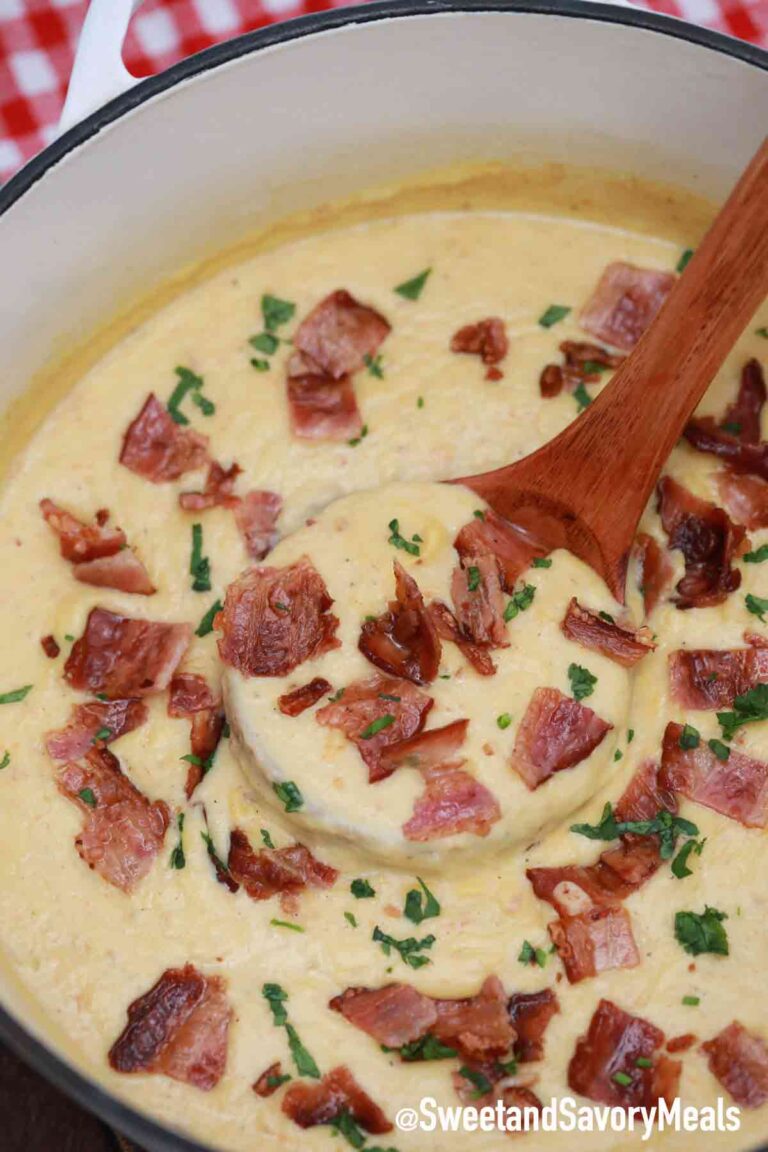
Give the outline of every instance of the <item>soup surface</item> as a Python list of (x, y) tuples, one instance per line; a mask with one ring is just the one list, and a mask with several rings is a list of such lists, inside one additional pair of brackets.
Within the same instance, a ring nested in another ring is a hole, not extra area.
[[(624, 610), (582, 563), (518, 539), (469, 490), (437, 483), (517, 459), (555, 435), (597, 395), (668, 291), (701, 224), (680, 196), (636, 229), (605, 222), (584, 188), (575, 214), (492, 210), (479, 204), (336, 222), (221, 267), (127, 330), (58, 404), (16, 458), (1, 497), (3, 648), (0, 658), (0, 927), (6, 984), (21, 987), (39, 1031), (114, 1094), (217, 1149), (367, 1147), (371, 1149), (502, 1149), (506, 1133), (390, 1130), (399, 1111), (432, 1096), (442, 1105), (528, 1105), (573, 1095), (579, 1105), (653, 1106), (661, 1096), (699, 1107), (742, 1105), (739, 1132), (706, 1134), (707, 1146), (749, 1149), (768, 1133), (768, 1007), (760, 994), (768, 945), (764, 874), (768, 864), (768, 480), (760, 361), (768, 349), (768, 310), (757, 316), (718, 375), (645, 516)], [(572, 1147), (572, 1133), (526, 1134), (530, 1149)], [(640, 1137), (611, 1132), (585, 1135), (589, 1149), (622, 1147)], [(690, 1134), (654, 1133), (647, 1146), (690, 1147)], [(125, 620), (189, 626), (155, 632)]]

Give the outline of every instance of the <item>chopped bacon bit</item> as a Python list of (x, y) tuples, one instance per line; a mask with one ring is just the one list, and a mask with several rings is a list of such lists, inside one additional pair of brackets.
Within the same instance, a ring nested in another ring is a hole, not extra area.
[(437, 1011), (434, 1000), (406, 984), (394, 983), (377, 989), (361, 987), (350, 987), (329, 1002), (329, 1007), (343, 1015), (346, 1020), (384, 1046), (398, 1048), (420, 1038), (431, 1031), (437, 1020)]
[(302, 374), (288, 377), (287, 392), (292, 431), (297, 438), (313, 440), (351, 440), (362, 436), (363, 422), (350, 376), (343, 376), (337, 380), (329, 376), (318, 374)]
[(704, 1043), (701, 1048), (708, 1054), (709, 1069), (714, 1076), (740, 1106), (748, 1108), (756, 1108), (768, 1101), (768, 1047), (762, 1038), (750, 1032), (739, 1021), (734, 1021), (711, 1040)]
[(666, 1045), (667, 1051), (673, 1054), (689, 1050), (697, 1041), (696, 1035), (692, 1033), (686, 1033), (670, 1039)]
[(496, 668), (487, 648), (474, 643), (466, 637), (460, 628), (457, 620), (447, 605), (439, 601), (433, 601), (429, 606), (428, 610), (441, 639), (455, 643), (462, 653), (478, 674), (486, 676), (495, 674)]
[(442, 1044), (454, 1048), (469, 1059), (481, 1060), (494, 1057), (502, 1057), (509, 1053), (515, 1038), (515, 1030), (511, 1024), (507, 1008), (507, 997), (500, 980), (495, 976), (488, 976), (476, 995), (459, 999), (434, 999), (437, 1018), (430, 1030)]
[(59, 645), (52, 634), (50, 634), (41, 638), (41, 646), (46, 656), (51, 659), (57, 658), (61, 650)]
[(735, 697), (743, 694), (768, 678), (768, 650), (748, 636), (748, 646), (741, 649), (683, 649), (670, 653), (668, 659), (669, 688), (672, 699), (684, 708), (699, 710), (714, 710), (730, 707)]
[(508, 352), (509, 343), (504, 322), (495, 316), (461, 328), (453, 336), (450, 343), (451, 352), (479, 355), (485, 365), (494, 366), (504, 360)]
[(565, 617), (561, 625), (564, 634), (570, 639), (588, 649), (599, 652), (625, 667), (631, 667), (656, 647), (649, 629), (644, 627), (636, 630), (624, 629), (612, 621), (606, 620), (590, 610), (583, 608), (578, 602), (577, 598), (573, 597), (568, 606)]
[(392, 1125), (383, 1112), (359, 1085), (347, 1067), (340, 1066), (333, 1069), (316, 1084), (296, 1083), (287, 1090), (282, 1101), (282, 1110), (295, 1124), (304, 1129), (333, 1122), (345, 1113), (366, 1131), (372, 1134), (383, 1134), (392, 1130)]
[(168, 706), (168, 715), (175, 718), (191, 717), (191, 752), (196, 761), (189, 764), (185, 789), (188, 800), (202, 780), (220, 741), (225, 720), (220, 697), (212, 691), (204, 677), (193, 673), (181, 673), (174, 676), (171, 682)]
[(338, 379), (358, 371), (364, 368), (366, 357), (372, 357), (391, 330), (391, 326), (382, 315), (369, 306), (361, 304), (346, 290), (337, 290), (322, 300), (300, 324), (293, 338), (294, 347), (309, 364), (309, 370)]
[(192, 630), (189, 624), (170, 624), (126, 617), (98, 607), (90, 611), (84, 633), (74, 644), (65, 665), (64, 677), (73, 688), (101, 693), (113, 699), (144, 695), (164, 690), (168, 685), (191, 640)]
[(253, 490), (246, 493), (234, 506), (235, 521), (245, 544), (249, 556), (256, 560), (262, 560), (274, 546), (279, 536), (275, 526), (282, 507), (282, 499), (278, 494), (265, 490)]
[(489, 366), (485, 373), (485, 379), (492, 382), (497, 382), (504, 378), (504, 374), (502, 370), (495, 366)]
[(495, 556), (499, 563), (504, 590), (511, 594), (519, 577), (530, 565), (534, 558), (546, 556), (548, 550), (530, 533), (511, 524), (491, 509), (485, 509), (482, 518), (476, 516), (460, 530), (454, 542), (454, 546), (462, 560), (485, 555)]
[(532, 791), (556, 772), (573, 767), (588, 757), (601, 742), (612, 727), (588, 707), (552, 688), (537, 688), (531, 698), (517, 733), (512, 759), (512, 766)]
[(695, 449), (723, 457), (735, 471), (752, 473), (768, 481), (768, 445), (761, 443), (761, 416), (767, 393), (762, 367), (757, 360), (752, 359), (743, 366), (737, 398), (726, 410), (724, 417), (719, 422), (713, 417), (693, 418), (686, 427), (684, 434)]
[(278, 1090), (282, 1076), (282, 1065), (279, 1060), (270, 1065), (258, 1078), (252, 1086), (253, 1092), (260, 1097), (267, 1098), (271, 1096)]
[(187, 427), (177, 424), (154, 394), (150, 394), (139, 414), (129, 426), (124, 437), (120, 458), (120, 463), (135, 473), (155, 483), (175, 480), (185, 473), (199, 469), (208, 462), (208, 438)]
[(736, 474), (725, 469), (714, 476), (720, 497), (730, 517), (737, 523), (750, 530), (768, 527), (768, 482), (755, 476)]
[(728, 595), (740, 586), (742, 574), (731, 566), (745, 538), (744, 528), (734, 524), (722, 509), (695, 496), (670, 477), (666, 476), (658, 483), (659, 511), (664, 529), (668, 536), (670, 548), (679, 550), (684, 554), (685, 574), (675, 587), (679, 595), (675, 603), (681, 609), (712, 606), (724, 602)]
[(65, 727), (48, 733), (45, 740), (46, 751), (52, 759), (62, 761), (74, 761), (85, 755), (96, 741), (99, 733), (99, 743), (108, 744), (145, 723), (148, 717), (148, 709), (142, 701), (137, 699), (120, 699), (111, 701), (94, 701), (77, 705), (72, 709), (69, 721)]
[[(369, 783), (375, 783), (390, 776), (395, 767), (385, 767), (381, 760), (383, 749), (406, 740), (421, 731), (434, 700), (406, 681), (376, 674), (346, 687), (340, 699), (326, 705), (316, 713), (316, 721), (324, 726), (340, 729), (356, 746), (369, 770)], [(381, 729), (366, 736), (370, 729), (386, 717), (393, 717)]]
[(630, 352), (656, 316), (675, 283), (676, 277), (670, 273), (649, 269), (643, 269), (624, 262), (614, 262), (606, 267), (592, 296), (581, 311), (580, 322), (583, 328), (599, 339), (626, 352)]
[(216, 506), (235, 507), (240, 498), (234, 495), (234, 485), (242, 470), (237, 463), (233, 462), (229, 469), (224, 469), (221, 464), (214, 460), (210, 462), (203, 491), (184, 492), (179, 495), (179, 505), (186, 511), (202, 511)]
[(277, 895), (300, 893), (308, 887), (327, 888), (334, 884), (338, 876), (337, 870), (317, 860), (305, 846), (299, 843), (280, 849), (262, 849), (254, 851), (245, 833), (235, 827), (231, 834), (228, 862), (228, 869), (234, 880), (241, 884), (252, 900), (265, 900)]
[(404, 836), (408, 839), (421, 842), (462, 833), (469, 833), (483, 837), (488, 835), (493, 824), (500, 820), (501, 812), (497, 799), (482, 783), (456, 765), (448, 764), (428, 769), (423, 773), (426, 783), (425, 792), (415, 802), (413, 814), (403, 827)]
[(285, 676), (306, 660), (340, 646), (335, 634), (339, 621), (329, 610), (333, 603), (323, 579), (306, 556), (283, 568), (252, 567), (227, 587), (223, 611), (216, 617), (216, 626), (223, 634), (218, 643), (219, 654), (224, 662), (237, 669), (245, 676)]
[(126, 593), (145, 595), (153, 595), (156, 590), (143, 564), (131, 549), (126, 548), (112, 556), (95, 559), (87, 562), (74, 564), (73, 575), (78, 581), (92, 586), (116, 589)]
[(68, 763), (58, 772), (57, 785), (61, 793), (76, 803), (85, 819), (82, 831), (74, 840), (78, 853), (89, 866), (110, 883), (126, 892), (130, 892), (149, 870), (162, 845), (171, 816), (167, 806), (163, 801), (150, 802), (122, 772), (115, 756), (106, 747), (96, 746), (88, 751), (84, 763)]
[(212, 690), (203, 676), (192, 673), (178, 673), (173, 676), (169, 686), (168, 715), (175, 718), (188, 717), (200, 711), (220, 706), (220, 698)]
[(557, 397), (562, 392), (564, 384), (564, 375), (563, 370), (558, 364), (546, 364), (542, 371), (539, 380), (540, 395), (546, 399)]
[(720, 426), (734, 435), (743, 443), (758, 444), (761, 440), (761, 414), (768, 398), (768, 393), (762, 367), (756, 359), (752, 358), (744, 364), (741, 374), (739, 388), (735, 401), (729, 405), (721, 422)]
[(526, 873), (537, 897), (548, 902), (564, 917), (576, 916), (595, 907), (606, 907), (614, 905), (633, 891), (636, 886), (625, 883), (623, 877), (599, 862), (590, 866), (569, 865), (528, 869)]
[(560, 1010), (559, 1004), (556, 994), (550, 988), (532, 993), (516, 993), (511, 996), (508, 1003), (508, 1010), (511, 1023), (516, 1035), (513, 1052), (516, 1060), (527, 1063), (542, 1060), (544, 1053), (544, 1036), (550, 1021)]
[(552, 364), (546, 365), (541, 374), (540, 381), (540, 389), (542, 397), (549, 398), (559, 395), (564, 386), (570, 391), (575, 390), (579, 385), (600, 382), (602, 368), (617, 368), (626, 357), (611, 352), (602, 346), (585, 342), (565, 341), (559, 345), (564, 357), (563, 366)]
[(381, 767), (391, 772), (401, 767), (415, 768), (423, 772), (445, 767), (460, 766), (463, 762), (458, 753), (465, 741), (469, 720), (458, 720), (442, 727), (423, 731), (412, 737), (385, 748), (381, 754), (380, 761)]
[(499, 564), (495, 556), (486, 554), (475, 557), (462, 557), (460, 565), (453, 572), (451, 590), (455, 613), (461, 634), (474, 644), (484, 647), (505, 647), (509, 645), (504, 617), (505, 606), (500, 577)]
[(114, 555), (126, 546), (126, 536), (120, 528), (106, 528), (106, 521), (97, 517), (95, 526), (86, 524), (47, 498), (40, 501), (40, 508), (47, 523), (59, 538), (61, 556), (72, 563), (81, 563)]
[(636, 538), (638, 583), (639, 589), (643, 597), (645, 616), (650, 615), (659, 602), (663, 593), (673, 574), (672, 566), (665, 552), (654, 538), (641, 532)]
[(669, 723), (665, 731), (662, 754), (662, 768), (667, 786), (691, 800), (714, 810), (749, 827), (766, 827), (768, 823), (768, 763), (756, 760), (732, 748), (726, 761), (720, 760), (702, 740), (696, 748), (682, 748), (679, 741), (684, 729), (679, 724)]
[(328, 681), (320, 677), (315, 677), (308, 683), (298, 687), (289, 692), (282, 695), (278, 698), (278, 707), (283, 714), (292, 717), (296, 717), (318, 702), (322, 696), (328, 694), (332, 687)]
[[(614, 815), (617, 821), (622, 822), (652, 820), (662, 808), (672, 813), (677, 813), (677, 802), (673, 791), (667, 786), (663, 771), (651, 760), (647, 760), (637, 769), (619, 800), (614, 807)], [(635, 839), (631, 834), (622, 839)]]
[(387, 673), (405, 678), (417, 684), (429, 683), (437, 676), (441, 655), (441, 644), (435, 624), (424, 604), (424, 600), (416, 582), (396, 560), (394, 566), (396, 599), (390, 602), (387, 611), (374, 620), (366, 620), (362, 625), (358, 648), (370, 662)]
[(228, 1031), (232, 1013), (226, 996), (224, 979), (217, 977), (206, 977), (189, 963), (181, 969), (167, 969), (153, 987), (128, 1006), (128, 1024), (109, 1051), (109, 1063), (114, 1070), (125, 1073), (160, 1073), (205, 1091), (213, 1089), (222, 1077), (226, 1063)]
[[(458, 1096), (465, 1104), (475, 1107), (492, 1105), (500, 1100), (506, 1110), (513, 1108), (533, 1108), (540, 1112), (543, 1105), (529, 1086), (519, 1082), (521, 1078), (519, 1074), (510, 1075), (496, 1060), (465, 1060), (461, 1069), (453, 1072), (451, 1077)], [(482, 1084), (481, 1076), (491, 1086), (484, 1093), (479, 1090), (473, 1077)], [(535, 1083), (536, 1078), (528, 1076), (529, 1081)]]
[[(640, 1017), (632, 1016), (608, 1000), (602, 999), (592, 1017), (587, 1033), (579, 1038), (568, 1067), (568, 1084), (572, 1090), (590, 1099), (611, 1106), (652, 1108), (663, 1098), (670, 1107), (677, 1093), (677, 1085), (681, 1064), (656, 1054), (664, 1041), (664, 1033)], [(653, 1062), (651, 1067), (638, 1066), (638, 1059)], [(628, 1076), (629, 1083), (622, 1082)]]
[(591, 908), (577, 915), (564, 917), (549, 924), (548, 930), (566, 971), (569, 982), (575, 983), (610, 969), (634, 967), (640, 963), (640, 957), (633, 937), (629, 915), (624, 908), (617, 907)]

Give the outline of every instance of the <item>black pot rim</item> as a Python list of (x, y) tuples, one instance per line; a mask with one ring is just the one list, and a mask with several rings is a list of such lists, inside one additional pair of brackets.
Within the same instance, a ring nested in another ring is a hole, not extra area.
[[(450, 13), (493, 12), (537, 14), (635, 27), (711, 50), (768, 71), (768, 51), (711, 30), (648, 11), (582, 0), (378, 0), (369, 4), (327, 11), (286, 21), (238, 36), (187, 58), (158, 75), (146, 78), (95, 111), (40, 152), (0, 189), (0, 217), (62, 159), (133, 109), (189, 78), (258, 51), (351, 24), (363, 24), (394, 18)], [(7, 1010), (0, 1006), (0, 1039), (46, 1079), (114, 1129), (155, 1152), (216, 1152), (209, 1146), (198, 1143), (129, 1106), (92, 1081), (26, 1030)]]

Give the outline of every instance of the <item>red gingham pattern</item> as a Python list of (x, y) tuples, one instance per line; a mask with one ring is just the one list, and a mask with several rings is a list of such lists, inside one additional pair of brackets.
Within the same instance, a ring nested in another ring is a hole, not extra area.
[[(7, 178), (54, 137), (79, 34), (87, 7), (87, 0), (0, 0), (0, 183)], [(307, 13), (345, 5), (348, 0), (146, 0), (132, 21), (125, 47), (125, 64), (135, 76), (148, 76), (199, 50), (243, 32)], [(768, 47), (768, 0), (642, 0), (643, 7), (678, 17)]]

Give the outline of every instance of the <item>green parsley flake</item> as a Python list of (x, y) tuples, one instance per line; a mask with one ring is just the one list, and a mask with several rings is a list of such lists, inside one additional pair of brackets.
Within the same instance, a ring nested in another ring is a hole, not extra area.
[(417, 408), (422, 409), (424, 406), (425, 401), (423, 396), (419, 396), (417, 399)]
[(214, 626), (213, 622), (216, 615), (223, 610), (223, 606), (222, 601), (217, 599), (211, 606), (202, 618), (195, 633), (198, 637), (202, 638), (213, 632)]
[(95, 794), (91, 788), (86, 787), (79, 791), (77, 795), (89, 808), (97, 808), (97, 800)]
[(732, 711), (726, 712), (717, 712), (716, 717), (720, 726), (725, 740), (731, 740), (738, 729), (747, 724), (768, 720), (768, 683), (762, 683), (745, 693), (734, 698)]
[(510, 713), (502, 713), (497, 718), (497, 726), (502, 730), (508, 729), (512, 722), (512, 717)]
[(367, 424), (363, 424), (359, 435), (349, 440), (348, 443), (351, 446), (356, 446), (361, 443), (362, 440), (368, 436), (369, 429)]
[(649, 1069), (653, 1067), (653, 1061), (646, 1057), (638, 1057), (635, 1061), (636, 1067), (641, 1068)]
[(180, 406), (187, 395), (191, 393), (191, 399), (200, 408), (204, 415), (209, 416), (215, 412), (215, 404), (200, 393), (205, 383), (203, 378), (186, 367), (179, 366), (174, 370), (178, 379), (175, 387), (167, 404), (167, 410), (174, 422), (180, 425), (188, 425), (189, 421), (186, 415), (180, 410)]
[(354, 928), (358, 928), (358, 923), (356, 918), (353, 913), (346, 911), (344, 913), (344, 917), (350, 925)]
[(297, 924), (275, 918), (271, 918), (270, 924), (275, 927), (285, 928), (298, 933), (305, 933), (305, 928)]
[(0, 771), (8, 767), (11, 761), (10, 752), (6, 750), (0, 762)]
[(419, 940), (414, 937), (399, 940), (384, 932), (377, 926), (373, 929), (372, 940), (379, 943), (385, 955), (389, 956), (393, 948), (399, 954), (402, 961), (413, 969), (418, 969), (432, 962), (429, 958), (418, 953), (431, 949), (437, 938), (431, 934)]
[(689, 857), (693, 854), (700, 856), (706, 843), (705, 839), (698, 841), (694, 839), (689, 839), (682, 847), (672, 861), (671, 866), (671, 870), (674, 876), (678, 879), (682, 879), (692, 874), (692, 870), (688, 867)]
[(270, 369), (270, 364), (269, 360), (261, 358), (251, 358), (250, 361), (251, 365), (256, 371), (265, 372)]
[(476, 1091), (473, 1095), (477, 1098), (491, 1092), (492, 1088), (492, 1083), (481, 1071), (467, 1066), (462, 1066), (459, 1070), (460, 1075), (475, 1087)]
[(709, 740), (708, 741), (708, 746), (717, 759), (726, 763), (730, 756), (730, 750), (728, 746), (720, 740), (714, 738)]
[(757, 550), (746, 553), (741, 559), (746, 563), (756, 564), (768, 561), (768, 542), (757, 549)]
[(535, 596), (536, 590), (535, 586), (526, 583), (523, 588), (513, 594), (511, 599), (507, 604), (503, 616), (505, 622), (509, 622), (531, 606)]
[(578, 412), (582, 412), (592, 404), (592, 398), (587, 391), (583, 381), (572, 392), (573, 397), (576, 402)]
[(286, 1023), (285, 1027), (288, 1038), (289, 1046), (296, 1068), (300, 1075), (320, 1079), (319, 1069), (314, 1059), (302, 1043), (295, 1029), (290, 1023)]
[(768, 327), (760, 327), (755, 330), (755, 334), (763, 338), (768, 339)]
[(277, 351), (280, 342), (279, 338), (270, 332), (266, 331), (250, 338), (249, 343), (254, 349), (267, 355), (272, 355)]
[(580, 701), (592, 695), (598, 678), (582, 666), (573, 663), (569, 665), (567, 673), (570, 683), (572, 696), (576, 701)]
[(458, 1055), (457, 1050), (443, 1044), (430, 1033), (426, 1034), (414, 1041), (405, 1044), (399, 1048), (385, 1048), (385, 1051), (396, 1051), (404, 1062), (416, 1062), (449, 1059)]
[(635, 734), (634, 729), (630, 728), (627, 732), (627, 744), (631, 744), (634, 738)]
[(697, 748), (700, 743), (700, 733), (696, 728), (686, 723), (682, 729), (678, 741), (680, 748), (684, 750), (689, 750)]
[(357, 878), (352, 880), (350, 886), (350, 890), (353, 896), (357, 899), (364, 899), (373, 898), (376, 894), (375, 890), (368, 880), (363, 878)]
[(552, 565), (552, 559), (548, 557), (534, 557), (532, 564), (533, 568), (544, 569), (549, 569)]
[(171, 853), (169, 864), (172, 869), (179, 870), (183, 869), (186, 863), (185, 854), (183, 846), (183, 833), (185, 817), (183, 812), (177, 815), (178, 843)]
[(699, 831), (695, 824), (662, 808), (653, 819), (637, 821), (620, 821), (616, 820), (612, 804), (608, 801), (604, 807), (600, 821), (597, 825), (582, 823), (571, 825), (569, 830), (590, 839), (610, 841), (628, 833), (645, 836), (650, 835), (658, 836), (660, 841), (660, 856), (664, 859), (669, 859), (674, 855), (677, 839), (680, 835), (695, 837)]
[(745, 596), (745, 602), (748, 612), (756, 616), (764, 623), (766, 623), (765, 613), (768, 612), (768, 598), (759, 597), (750, 593)]
[(203, 532), (201, 523), (194, 523), (192, 527), (192, 546), (189, 572), (192, 578), (192, 590), (196, 592), (211, 591), (210, 569), (210, 559), (202, 555), (203, 541)]
[(103, 742), (108, 741), (113, 734), (112, 730), (107, 727), (103, 727), (96, 732), (92, 739), (92, 743)]
[(261, 299), (261, 310), (265, 328), (268, 333), (272, 333), (278, 328), (289, 322), (295, 314), (296, 304), (269, 294), (264, 294)]
[(288, 995), (279, 984), (269, 983), (265, 983), (262, 987), (262, 994), (269, 1004), (273, 1017), (273, 1021), (276, 1026), (281, 1026), (287, 1023), (288, 1018), (284, 1004), (288, 999)]
[(32, 689), (33, 685), (29, 684), (17, 689), (0, 694), (0, 705), (14, 703), (23, 701)]
[(687, 995), (682, 997), (682, 1004), (686, 1006), (699, 1006), (700, 1002), (700, 997), (691, 995)]
[(269, 832), (267, 829), (262, 828), (260, 831), (262, 842), (266, 848), (271, 849), (275, 849), (275, 845)]
[(632, 1077), (627, 1073), (619, 1071), (613, 1074), (612, 1079), (618, 1084), (625, 1087), (632, 1085)]
[(572, 310), (570, 306), (551, 304), (538, 319), (538, 324), (543, 328), (548, 329), (560, 322), (569, 315)]
[(544, 968), (547, 962), (547, 952), (542, 948), (534, 948), (528, 940), (524, 940), (517, 960), (522, 964), (527, 965), (537, 965), (541, 968)]
[(421, 878), (416, 878), (421, 889), (412, 889), (408, 891), (404, 906), (404, 916), (415, 924), (419, 924), (424, 920), (437, 917), (441, 914), (441, 906), (437, 899)]
[(687, 953), (694, 955), (709, 953), (729, 955), (729, 948), (727, 934), (721, 922), (728, 918), (726, 914), (706, 905), (704, 912), (699, 914), (691, 911), (680, 911), (675, 914), (674, 929), (675, 937)]
[(367, 368), (370, 375), (375, 378), (384, 379), (384, 372), (381, 353), (374, 357), (369, 353), (364, 354), (364, 363)]
[(694, 254), (694, 249), (689, 248), (684, 250), (680, 257), (676, 266), (676, 271), (679, 275), (684, 271)]
[(213, 864), (218, 878), (222, 879), (230, 877), (229, 869), (227, 865), (218, 854), (209, 832), (201, 831), (201, 837), (206, 847), (209, 858)]
[(329, 1123), (334, 1133), (342, 1136), (353, 1149), (360, 1150), (364, 1148), (366, 1138), (349, 1111), (343, 1110), (333, 1119)]
[(480, 569), (476, 566), (469, 566), (467, 570), (467, 587), (469, 592), (475, 592), (479, 588), (481, 581), (481, 576)]
[(273, 783), (272, 787), (287, 813), (293, 812), (298, 810), (303, 806), (304, 802), (303, 796), (297, 785), (292, 781), (285, 781), (281, 783)]
[(388, 543), (399, 549), (404, 551), (413, 556), (420, 556), (420, 545), (422, 538), (415, 533), (410, 541), (403, 537), (400, 532), (398, 519), (394, 519), (389, 522), (388, 526), (391, 534), (388, 539)]
[(391, 714), (387, 713), (372, 721), (360, 734), (360, 739), (367, 740), (371, 739), (384, 729), (395, 723), (395, 717)]
[(395, 287), (394, 291), (403, 298), (411, 301), (415, 301), (419, 299), (422, 293), (428, 278), (432, 271), (431, 267), (419, 273), (419, 274)]

